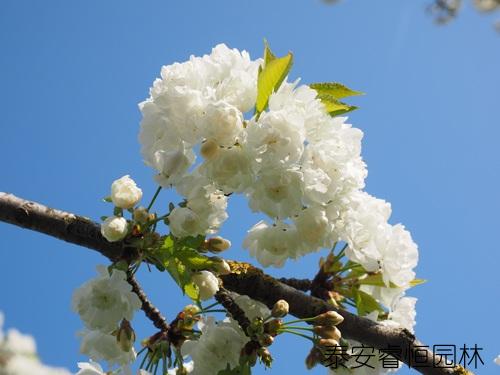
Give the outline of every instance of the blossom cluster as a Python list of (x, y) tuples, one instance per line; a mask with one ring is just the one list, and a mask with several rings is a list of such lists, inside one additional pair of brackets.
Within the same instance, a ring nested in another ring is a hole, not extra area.
[(346, 256), (369, 272), (381, 272), (385, 286), (363, 286), (368, 293), (379, 295), (382, 302), (390, 309), (415, 277), (414, 269), (418, 261), (418, 250), (409, 233), (402, 224), (390, 225), (391, 205), (363, 191), (367, 170), (361, 156), (362, 131), (348, 124), (345, 117), (333, 117), (328, 113), (317, 92), (309, 86), (284, 80), (278, 90), (270, 95), (267, 111), (251, 115), (258, 89), (258, 69), (264, 65), (263, 59), (251, 60), (248, 54), (221, 44), (215, 47), (209, 56), (191, 57), (188, 61), (162, 67), (161, 77), (154, 82), (149, 98), (139, 106), (143, 115), (139, 137), (145, 162), (158, 172), (155, 178), (160, 185), (173, 187), (187, 200), (182, 207), (177, 207), (168, 215), (171, 234), (180, 238), (216, 232), (225, 219), (228, 196), (233, 193), (244, 194), (251, 210), (267, 215), (268, 219), (259, 222), (249, 229), (244, 245), (263, 266), (281, 267), (287, 261), (324, 248), (330, 248), (339, 241), (347, 242)]
[[(128, 365), (135, 360), (136, 354), (131, 341), (123, 338), (131, 335), (124, 335), (123, 330), (132, 330), (127, 322), (133, 319), (134, 312), (140, 308), (141, 303), (137, 295), (132, 291), (132, 287), (127, 281), (127, 276), (125, 272), (115, 268), (110, 270), (104, 266), (98, 266), (98, 276), (84, 284), (74, 292), (72, 303), (73, 310), (79, 314), (86, 327), (80, 334), (82, 339), (80, 351), (94, 361), (106, 361), (109, 366), (117, 365), (121, 366), (124, 374), (129, 372)], [(87, 366), (98, 366), (91, 363)]]
[(41, 363), (37, 355), (36, 344), (32, 336), (20, 333), (17, 329), (10, 329), (6, 332), (3, 332), (4, 315), (0, 312), (0, 375), (25, 375), (29, 374), (44, 375), (70, 375), (70, 372), (62, 368), (56, 368), (47, 366)]
[[(173, 186), (186, 200), (185, 206), (174, 208), (169, 217), (170, 230), (177, 237), (193, 236), (215, 232), (226, 218), (227, 195), (234, 193), (244, 193), (252, 210), (266, 214), (270, 221), (261, 221), (250, 229), (244, 244), (263, 266), (283, 266), (285, 261), (324, 248), (331, 248), (336, 241), (342, 240), (349, 244), (348, 257), (370, 271), (382, 270), (385, 283), (405, 287), (413, 278), (418, 256), (417, 248), (403, 225), (389, 225), (390, 205), (362, 191), (367, 171), (360, 154), (362, 132), (346, 123), (346, 118), (330, 116), (314, 90), (308, 86), (284, 81), (278, 91), (270, 95), (268, 110), (259, 115), (247, 116), (256, 100), (258, 70), (263, 60), (251, 60), (248, 54), (219, 44), (209, 56), (191, 57), (189, 61), (162, 67), (161, 79), (156, 80), (150, 92), (150, 98), (140, 105), (143, 116), (139, 137), (145, 162), (157, 170), (156, 180), (163, 186)], [(199, 146), (202, 161), (195, 152)]]

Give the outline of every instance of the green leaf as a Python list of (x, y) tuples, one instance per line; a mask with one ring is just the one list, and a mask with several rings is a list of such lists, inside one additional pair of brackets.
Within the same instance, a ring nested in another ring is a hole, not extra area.
[(353, 288), (353, 292), (354, 298), (359, 316), (364, 316), (374, 311), (378, 311), (382, 312), (384, 311), (379, 304), (373, 297), (366, 293), (358, 289)]
[(293, 63), (293, 57), (292, 53), (289, 53), (285, 56), (277, 59), (272, 53), (267, 43), (265, 47), (264, 58), (265, 62), (263, 67), (259, 70), (257, 86), (257, 90), (256, 111), (257, 117), (264, 111), (268, 104), (269, 98), (273, 92), (277, 91), (290, 70)]
[(427, 280), (421, 279), (415, 279), (413, 280), (409, 282), (411, 283), (409, 283), (411, 287), (413, 287), (427, 282)]
[(102, 202), (106, 202), (108, 203), (112, 202), (111, 196), (108, 196), (102, 199), (104, 201)]
[(383, 277), (381, 273), (375, 273), (377, 274), (368, 275), (367, 277), (359, 279), (358, 283), (361, 285), (370, 285), (375, 286), (386, 287), (386, 285), (383, 280)]
[(271, 61), (276, 59), (276, 57), (272, 52), (266, 39), (264, 39), (264, 46), (265, 44), (264, 53), (264, 64), (266, 65)]
[(344, 114), (352, 111), (357, 109), (359, 107), (349, 105), (340, 101), (332, 95), (328, 94), (318, 94), (318, 97), (325, 106), (327, 112), (332, 116), (336, 116)]
[(197, 286), (193, 283), (191, 282), (184, 285), (184, 293), (194, 301), (199, 300), (199, 290)]
[(205, 270), (214, 267), (216, 263), (210, 258), (201, 254), (195, 250), (190, 248), (182, 248), (175, 251), (175, 257), (184, 265), (188, 268), (192, 270)]
[(356, 91), (351, 89), (346, 86), (339, 83), (329, 82), (331, 83), (314, 83), (309, 85), (309, 87), (317, 91), (319, 95), (324, 94), (333, 96), (336, 99), (341, 99), (346, 97), (364, 95), (364, 92)]
[(201, 235), (199, 235), (195, 237), (187, 237), (179, 241), (176, 243), (180, 246), (196, 249), (200, 248), (203, 243), (205, 240), (205, 236)]

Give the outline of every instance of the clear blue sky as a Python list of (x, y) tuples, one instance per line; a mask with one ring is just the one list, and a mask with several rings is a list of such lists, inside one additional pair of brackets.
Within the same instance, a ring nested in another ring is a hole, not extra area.
[[(51, 1), (1, 0), (0, 5), (0, 105), (1, 117), (0, 156), (2, 161), (0, 189), (96, 219), (110, 210), (99, 199), (107, 194), (112, 180), (130, 173), (149, 197), (155, 189), (151, 170), (142, 164), (137, 137), (140, 115), (136, 104), (148, 96), (148, 88), (162, 65), (187, 59), (190, 54), (205, 54), (218, 42), (249, 51), (254, 58), (261, 55), (263, 38), (267, 38), (278, 54), (293, 50), (296, 59), (291, 78), (302, 77), (303, 82), (339, 81), (368, 94), (355, 100), (360, 107), (349, 119), (365, 132), (363, 155), (369, 167), (367, 191), (393, 203), (393, 223), (402, 222), (411, 230), (420, 250), (419, 277), (430, 280), (410, 293), (419, 298), (416, 334), (428, 344), (480, 345), (486, 365), (477, 372), (482, 375), (499, 373), (491, 361), (500, 351), (498, 338), (500, 253), (498, 247), (500, 160), (497, 143), (500, 136), (500, 37), (492, 28), (493, 19), (466, 9), (455, 22), (440, 28), (423, 11), (428, 0), (414, 1), (387, 0), (369, 1), (345, 0), (333, 8), (317, 0), (289, 1), (185, 1), (65, 0)], [(81, 326), (80, 319), (69, 310), (72, 291), (95, 274), (94, 266), (105, 260), (98, 254), (39, 234), (0, 224), (0, 310), (5, 311), (7, 327), (17, 327), (36, 336), (42, 359), (49, 364), (63, 365), (73, 370), (80, 357), (75, 333)], [(186, 303), (166, 274), (140, 274), (147, 293), (170, 319)], [(275, 374), (300, 374), (309, 344), (286, 336), (271, 347), (276, 355)], [(235, 245), (227, 257), (248, 260), (240, 245), (245, 232), (255, 220), (241, 201), (230, 205), (230, 218), (222, 231)], [(315, 274), (318, 255), (311, 255), (280, 270), (270, 269), (271, 274), (310, 277)], [(140, 336), (152, 332), (150, 324), (139, 314), (135, 324)], [(310, 373), (325, 373), (320, 368)]]

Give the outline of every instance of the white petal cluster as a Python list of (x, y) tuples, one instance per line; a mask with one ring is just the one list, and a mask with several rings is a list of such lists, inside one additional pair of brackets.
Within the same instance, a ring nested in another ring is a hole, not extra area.
[(248, 232), (243, 246), (264, 266), (282, 267), (286, 261), (323, 248), (329, 248), (337, 241), (348, 242), (347, 257), (372, 272), (381, 271), (386, 285), (405, 289), (414, 276), (413, 270), (419, 260), (417, 247), (403, 226), (388, 224), (392, 208), (387, 202), (373, 197), (363, 191), (367, 170), (361, 156), (362, 131), (346, 123), (346, 117), (330, 117), (314, 90), (307, 86), (285, 80), (277, 91), (270, 96), (268, 108), (258, 115), (248, 112), (255, 104), (257, 88), (257, 71), (263, 60), (251, 60), (247, 54), (218, 44), (208, 56), (192, 57), (188, 61), (162, 67), (161, 78), (154, 82), (149, 98), (140, 105), (143, 116), (139, 137), (145, 162), (158, 171), (157, 181), (164, 186), (171, 185), (186, 199), (185, 204), (175, 208), (168, 217), (173, 236), (183, 237), (216, 232), (226, 218), (227, 196), (233, 193), (245, 194), (251, 210), (267, 215), (268, 219), (256, 223)]
[(110, 242), (114, 242), (119, 241), (126, 237), (128, 230), (128, 223), (126, 219), (122, 217), (112, 216), (105, 219), (101, 226), (101, 234)]
[(194, 284), (198, 287), (200, 300), (204, 301), (213, 297), (215, 293), (219, 290), (219, 283), (217, 278), (212, 272), (208, 271), (201, 271), (196, 273), (192, 276), (192, 280)]
[(109, 333), (116, 329), (120, 323), (122, 319), (132, 320), (135, 311), (139, 309), (142, 304), (136, 294), (132, 291), (132, 287), (126, 280), (126, 273), (120, 270), (114, 269), (111, 274), (105, 266), (98, 266), (97, 269), (99, 276), (85, 283), (74, 292), (72, 303), (73, 310), (79, 314), (86, 327), (91, 330), (99, 330)]
[(62, 368), (56, 368), (47, 366), (41, 363), (37, 356), (35, 339), (32, 336), (20, 333), (17, 329), (10, 329), (4, 334), (3, 329), (4, 316), (0, 311), (0, 375), (24, 375), (28, 374), (47, 375), (70, 375), (70, 372)]
[(132, 362), (136, 359), (136, 353), (133, 348), (127, 352), (123, 351), (119, 345), (115, 336), (98, 330), (89, 330), (81, 333), (82, 339), (80, 350), (82, 354), (87, 355), (92, 360), (97, 362), (100, 361), (106, 361), (110, 366), (117, 364), (121, 366), (125, 366)]
[(213, 317), (209, 317), (197, 323), (202, 333), (200, 339), (196, 341), (186, 341), (183, 345), (181, 349), (183, 356), (190, 356), (195, 364), (191, 374), (196, 375), (216, 374), (227, 367), (227, 363), (232, 368), (238, 366), (241, 350), (248, 340), (248, 337), (244, 334), (236, 323), (227, 320), (223, 321), (215, 321)]
[(97, 266), (98, 273), (97, 277), (85, 283), (74, 292), (72, 303), (73, 310), (79, 314), (86, 328), (80, 335), (82, 339), (80, 351), (94, 361), (88, 364), (82, 364), (81, 370), (83, 375), (90, 371), (99, 371), (99, 365), (93, 362), (105, 361), (111, 366), (116, 365), (123, 366), (121, 370), (124, 374), (128, 374), (127, 365), (136, 359), (135, 349), (124, 351), (118, 343), (116, 335), (113, 334), (118, 328), (123, 319), (131, 321), (135, 313), (141, 306), (141, 302), (126, 279), (126, 272), (116, 269), (110, 271), (104, 266)]
[[(198, 325), (202, 333), (200, 339), (193, 341), (186, 341), (181, 348), (182, 356), (190, 356), (193, 361), (186, 365), (189, 374), (197, 375), (216, 374), (221, 370), (226, 368), (228, 363), (231, 369), (239, 365), (240, 351), (249, 340), (237, 322), (228, 317), (222, 321), (215, 321), (214, 317), (203, 318)], [(235, 302), (244, 312), (246, 317), (251, 320), (257, 317), (265, 318), (269, 316), (271, 312), (265, 305), (245, 295), (239, 295), (236, 293), (231, 293)]]
[(125, 209), (129, 209), (133, 207), (141, 200), (142, 196), (142, 190), (138, 188), (134, 180), (133, 180), (128, 176), (130, 175), (126, 175), (114, 181), (111, 186), (111, 199), (114, 205), (117, 207)]

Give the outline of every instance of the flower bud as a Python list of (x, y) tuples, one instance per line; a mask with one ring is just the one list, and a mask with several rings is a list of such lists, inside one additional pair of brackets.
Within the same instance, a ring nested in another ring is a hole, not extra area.
[(307, 369), (309, 370), (316, 366), (316, 365), (322, 361), (323, 357), (322, 353), (321, 352), (317, 347), (313, 347), (306, 358), (305, 362), (306, 364)]
[(101, 234), (110, 242), (114, 242), (119, 241), (126, 237), (128, 230), (128, 224), (126, 219), (122, 217), (112, 216), (106, 219), (101, 225)]
[(219, 151), (219, 147), (217, 143), (214, 141), (210, 139), (208, 139), (201, 145), (200, 152), (203, 157), (208, 160), (212, 159), (213, 158), (217, 155)]
[(184, 307), (183, 311), (186, 315), (193, 316), (198, 314), (202, 311), (201, 310), (198, 306), (191, 304)]
[(337, 340), (331, 339), (321, 338), (323, 339), (319, 339), (317, 343), (318, 346), (324, 348), (331, 350), (339, 346), (339, 344)]
[(209, 251), (216, 254), (226, 250), (231, 246), (231, 242), (230, 241), (219, 236), (214, 237), (210, 238), (206, 241), (205, 242), (204, 247)]
[(272, 335), (265, 333), (259, 337), (258, 341), (261, 346), (266, 347), (272, 345), (274, 341), (274, 339)]
[(231, 269), (228, 263), (223, 259), (216, 257), (212, 257), (211, 259), (215, 261), (214, 268), (215, 268), (215, 272), (219, 275), (226, 275), (231, 273)]
[(289, 305), (286, 300), (281, 299), (276, 302), (273, 307), (271, 313), (272, 316), (276, 318), (281, 318), (287, 315), (289, 311)]
[(270, 321), (265, 323), (264, 326), (264, 332), (268, 333), (271, 335), (275, 336), (278, 334), (278, 330), (282, 327), (283, 323), (281, 319), (274, 319)]
[(267, 367), (271, 367), (273, 359), (270, 352), (267, 348), (260, 348), (258, 351), (258, 355), (260, 358), (263, 364)]
[(139, 202), (142, 197), (142, 190), (138, 188), (135, 182), (128, 176), (130, 175), (125, 175), (119, 179), (114, 181), (111, 186), (111, 199), (114, 205), (121, 208), (126, 209), (132, 208), (135, 204)]
[(332, 339), (338, 341), (339, 341), (341, 337), (341, 333), (339, 329), (337, 327), (333, 326), (314, 326), (314, 332), (321, 337), (327, 339)]
[(341, 315), (334, 311), (329, 311), (315, 317), (313, 321), (314, 325), (327, 326), (334, 326), (339, 324), (343, 322), (344, 318)]
[(134, 221), (141, 223), (145, 223), (149, 220), (150, 216), (150, 215), (146, 208), (142, 206), (140, 206), (133, 211), (133, 217)]
[(192, 280), (194, 284), (198, 287), (199, 291), (199, 296), (201, 300), (206, 300), (211, 298), (219, 289), (219, 284), (218, 280), (214, 274), (208, 271), (200, 271), (192, 276)]
[(123, 319), (119, 328), (116, 333), (116, 338), (119, 345), (121, 349), (125, 352), (129, 352), (132, 348), (136, 338), (135, 332), (127, 319)]

